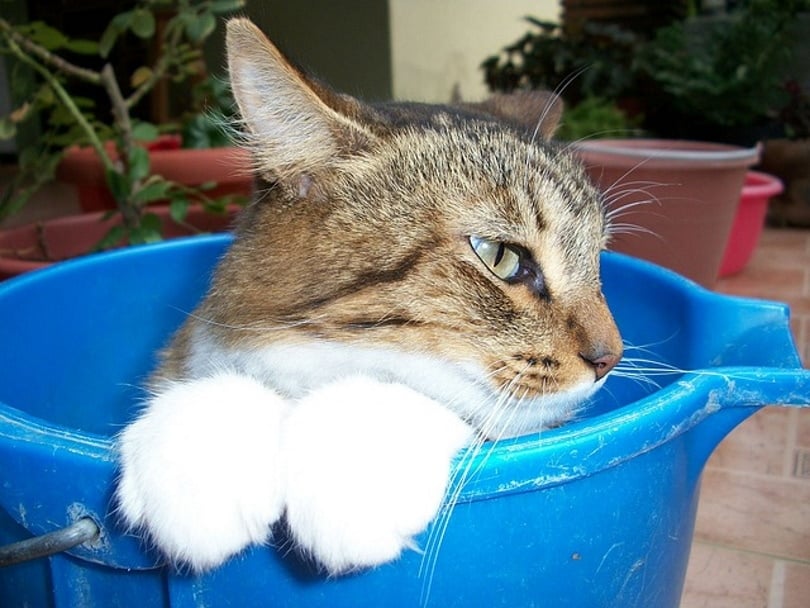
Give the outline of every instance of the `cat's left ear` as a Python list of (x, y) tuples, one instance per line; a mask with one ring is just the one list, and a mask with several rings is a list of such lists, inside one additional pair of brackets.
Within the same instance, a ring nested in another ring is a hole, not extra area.
[(511, 93), (496, 93), (485, 100), (468, 106), (494, 116), (522, 126), (530, 133), (549, 139), (553, 136), (560, 122), (563, 111), (563, 103), (560, 97), (553, 93), (546, 91), (532, 90), (534, 91), (515, 91)]
[(277, 181), (294, 180), (313, 175), (332, 166), (337, 160), (370, 145), (376, 137), (355, 118), (363, 112), (360, 102), (348, 96), (338, 94), (319, 84), (292, 65), (252, 22), (242, 17), (228, 21), (226, 40), (229, 73), (232, 90), (244, 124), (245, 136), (254, 154), (258, 170), (270, 175)]

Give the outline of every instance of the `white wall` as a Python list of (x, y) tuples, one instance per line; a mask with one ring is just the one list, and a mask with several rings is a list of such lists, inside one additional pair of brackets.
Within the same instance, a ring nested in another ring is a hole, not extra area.
[(516, 40), (531, 27), (523, 18), (530, 16), (552, 21), (559, 21), (560, 8), (557, 0), (389, 0), (391, 40), (393, 94), (395, 99), (431, 102), (448, 102), (454, 85), (458, 83), (463, 100), (474, 101), (484, 98), (487, 93), (480, 64), (484, 59)]

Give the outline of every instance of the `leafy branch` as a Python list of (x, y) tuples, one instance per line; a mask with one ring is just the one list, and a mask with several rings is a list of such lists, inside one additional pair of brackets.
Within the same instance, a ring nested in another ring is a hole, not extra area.
[[(73, 144), (89, 144), (104, 167), (106, 182), (124, 222), (122, 226), (130, 242), (150, 241), (160, 236), (160, 226), (155, 224), (155, 216), (143, 210), (148, 203), (168, 198), (174, 203), (192, 195), (197, 200), (212, 202), (199, 191), (189, 193), (187, 188), (151, 173), (148, 153), (140, 144), (156, 139), (161, 131), (156, 125), (132, 119), (131, 112), (160, 82), (169, 79), (176, 82), (206, 74), (200, 46), (214, 30), (219, 16), (240, 9), (245, 0), (140, 0), (133, 9), (118, 14), (110, 22), (98, 42), (70, 39), (62, 33), (40, 22), (15, 25), (0, 17), (0, 53), (8, 54), (33, 72), (39, 85), (19, 96), (25, 98), (8, 116), (0, 117), (0, 138), (14, 137), (20, 123), (38, 116), (45, 130), (35, 154), (24, 149), (20, 154), (20, 173), (9, 189), (0, 195), (0, 219), (19, 210), (35, 189), (51, 177), (67, 147)], [(98, 71), (79, 65), (59, 54), (64, 51), (100, 57), (106, 60), (123, 35), (133, 35), (142, 40), (155, 42), (159, 52), (152, 64), (139, 67), (129, 77), (130, 90), (125, 94), (112, 64), (106, 61)], [(104, 91), (109, 107), (97, 111), (93, 102), (72, 93), (73, 82), (87, 83)], [(168, 16), (163, 28), (157, 28), (157, 13)], [(175, 203), (175, 210), (186, 208), (183, 204)]]

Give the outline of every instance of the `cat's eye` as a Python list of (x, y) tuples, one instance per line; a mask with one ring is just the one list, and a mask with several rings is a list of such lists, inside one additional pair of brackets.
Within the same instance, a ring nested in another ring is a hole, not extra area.
[(525, 285), (537, 296), (545, 300), (551, 298), (542, 270), (532, 257), (531, 253), (523, 247), (497, 240), (488, 239), (470, 235), (469, 240), (471, 247), (477, 256), (494, 275), (506, 282), (512, 284), (521, 283)]
[(521, 272), (522, 251), (514, 246), (503, 242), (472, 236), (468, 238), (473, 250), (479, 258), (494, 275), (505, 281), (513, 281), (518, 279)]

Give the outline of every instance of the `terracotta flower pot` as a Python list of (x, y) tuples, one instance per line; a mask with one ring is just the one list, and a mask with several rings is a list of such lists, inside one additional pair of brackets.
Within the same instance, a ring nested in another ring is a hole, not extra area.
[(703, 142), (637, 139), (633, 140), (596, 140), (577, 144), (576, 149), (583, 161), (590, 176), (605, 195), (614, 230), (610, 249), (649, 260), (669, 268), (709, 288), (715, 284), (735, 215), (747, 170), (758, 161), (759, 148), (747, 148)]
[[(216, 182), (216, 188), (205, 192), (207, 196), (218, 197), (232, 194), (250, 196), (253, 180), (249, 153), (242, 148), (232, 147), (197, 149), (183, 149), (179, 136), (163, 136), (148, 145), (150, 160), (150, 172), (175, 182), (190, 186), (198, 186), (207, 182)], [(115, 209), (115, 202), (107, 187), (103, 168), (92, 148), (75, 146), (68, 149), (56, 172), (57, 179), (76, 187), (80, 205), (83, 211), (88, 212)]]
[(783, 191), (783, 186), (780, 180), (768, 174), (754, 171), (749, 171), (746, 176), (734, 222), (724, 255), (719, 277), (723, 277), (732, 275), (742, 271), (749, 261), (755, 249), (761, 235), (767, 213), (770, 198), (779, 194)]
[[(26, 272), (43, 268), (51, 264), (90, 253), (113, 226), (120, 222), (120, 217), (106, 218), (107, 212), (96, 212), (63, 217), (20, 226), (0, 231), (0, 281)], [(232, 223), (238, 208), (229, 209), (225, 215), (215, 215), (194, 207), (190, 208), (184, 225), (176, 223), (170, 216), (167, 207), (158, 206), (149, 210), (162, 218), (164, 239), (192, 235), (199, 232), (208, 233), (225, 231)]]

